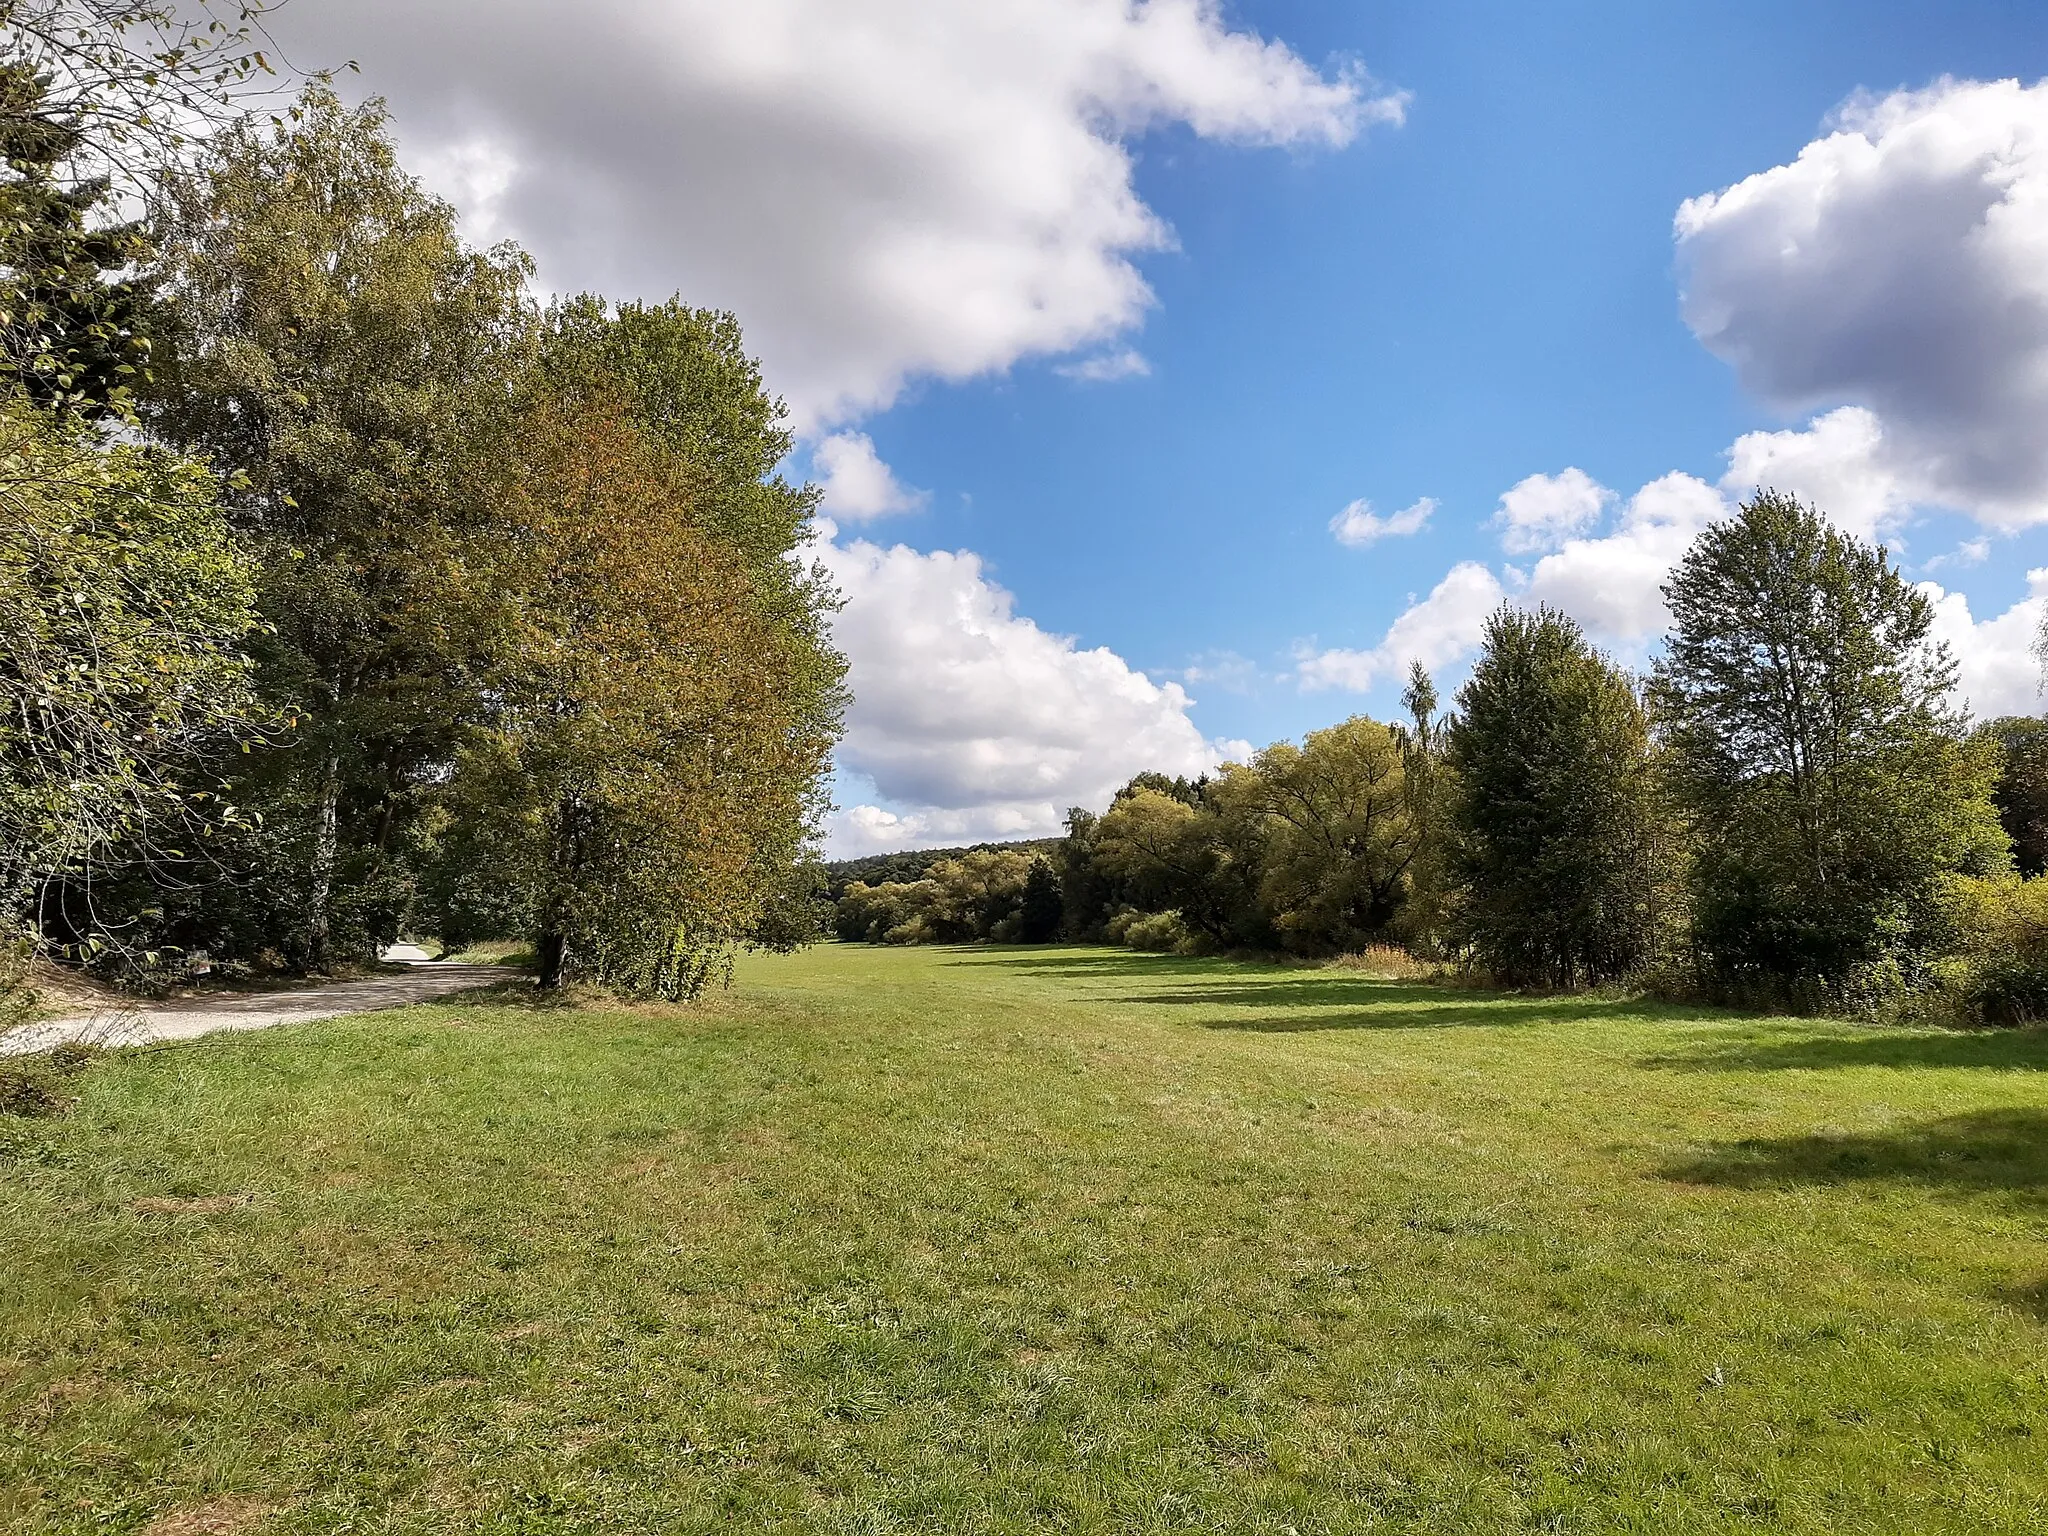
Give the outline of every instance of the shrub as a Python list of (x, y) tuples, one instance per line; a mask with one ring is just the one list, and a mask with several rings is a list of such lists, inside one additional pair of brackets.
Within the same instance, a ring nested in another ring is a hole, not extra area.
[(1178, 912), (1169, 911), (1155, 914), (1139, 914), (1124, 926), (1121, 940), (1132, 949), (1149, 952), (1166, 953), (1184, 950), (1190, 945), (1190, 935)]
[(1434, 968), (1404, 948), (1392, 945), (1374, 944), (1336, 957), (1324, 963), (1324, 968), (1357, 972), (1373, 979), (1396, 980), (1423, 979), (1434, 974)]
[(1944, 903), (1951, 927), (1954, 955), (1930, 969), (1935, 1006), (1965, 1023), (1997, 1025), (2028, 1025), (2048, 1020), (2048, 876), (2031, 879), (1998, 876), (1954, 879), (1949, 884)]

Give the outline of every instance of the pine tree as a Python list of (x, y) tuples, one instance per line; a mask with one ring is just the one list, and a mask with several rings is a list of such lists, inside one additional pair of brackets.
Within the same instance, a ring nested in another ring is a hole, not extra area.
[(1020, 941), (1031, 944), (1050, 943), (1059, 937), (1064, 912), (1063, 897), (1058, 875), (1049, 859), (1041, 856), (1033, 859), (1026, 879), (1018, 921)]
[(91, 419), (127, 411), (135, 385), (143, 381), (150, 352), (148, 283), (134, 273), (150, 251), (140, 224), (103, 218), (112, 190), (107, 177), (67, 178), (60, 171), (81, 152), (81, 127), (54, 114), (47, 79), (16, 63), (0, 66), (0, 157), (6, 164), (0, 183), (0, 375), (40, 408)]

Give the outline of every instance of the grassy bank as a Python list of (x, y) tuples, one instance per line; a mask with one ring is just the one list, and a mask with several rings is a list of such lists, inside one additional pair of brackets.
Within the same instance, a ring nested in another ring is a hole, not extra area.
[(68, 1119), (0, 1122), (0, 1530), (159, 1531), (1476, 1532), (2039, 1532), (2048, 1508), (2048, 1039), (1745, 1020), (1602, 1001), (1491, 998), (1345, 975), (1095, 951), (827, 949), (744, 965), (739, 991), (694, 1010), (568, 1011), (461, 1002), (126, 1054), (86, 1075)]

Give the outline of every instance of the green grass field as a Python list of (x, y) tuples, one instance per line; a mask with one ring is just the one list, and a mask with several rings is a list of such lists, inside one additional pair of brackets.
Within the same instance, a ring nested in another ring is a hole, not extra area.
[(0, 1122), (0, 1530), (81, 1532), (1623, 1532), (2037, 1533), (2048, 1529), (2048, 1039), (1739, 1019), (1609, 1001), (1501, 998), (1349, 976), (1092, 950), (873, 950), (838, 947), (743, 964), (738, 990), (695, 1009), (548, 1011), (513, 1001), (437, 1006), (122, 1054), (87, 1073), (68, 1119)]

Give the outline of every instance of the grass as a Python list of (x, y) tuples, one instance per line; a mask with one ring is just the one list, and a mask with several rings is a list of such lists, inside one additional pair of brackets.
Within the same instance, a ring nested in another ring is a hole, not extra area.
[(533, 965), (535, 958), (532, 948), (522, 941), (480, 941), (458, 949), (445, 950), (436, 957), (442, 962), (503, 965), (508, 967), (527, 968)]
[(75, 1081), (80, 1103), (60, 1121), (0, 1121), (0, 1530), (48, 1532), (1529, 1532), (2041, 1532), (2048, 1517), (2048, 1039), (1752, 1020), (1607, 1000), (1497, 998), (1357, 975), (1084, 950), (827, 949), (743, 964), (739, 991), (693, 1010), (556, 1011), (490, 998), (117, 1054)]

